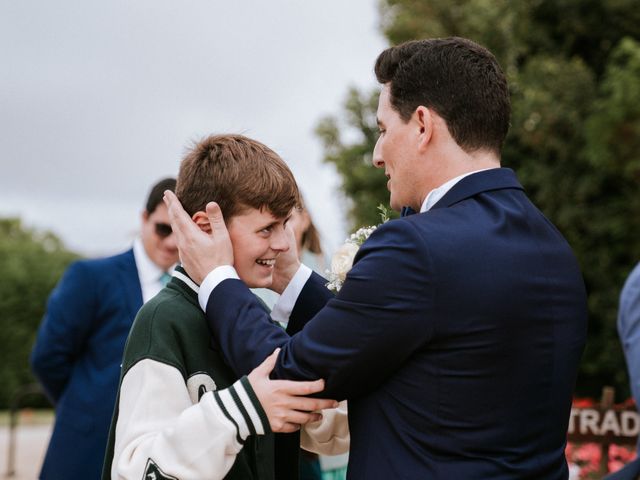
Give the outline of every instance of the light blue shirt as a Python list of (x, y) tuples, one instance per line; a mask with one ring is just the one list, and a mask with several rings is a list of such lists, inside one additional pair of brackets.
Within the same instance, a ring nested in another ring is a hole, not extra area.
[(627, 279), (621, 292), (619, 306), (617, 325), (619, 335), (623, 348), (628, 370), (631, 390), (636, 403), (640, 407), (640, 262), (632, 271)]

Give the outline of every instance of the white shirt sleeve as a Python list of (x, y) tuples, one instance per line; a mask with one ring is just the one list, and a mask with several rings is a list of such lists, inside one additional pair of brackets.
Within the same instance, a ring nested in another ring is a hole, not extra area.
[(198, 299), (202, 310), (206, 312), (206, 307), (210, 296), (216, 286), (223, 281), (227, 279), (240, 279), (234, 267), (229, 265), (224, 265), (216, 268), (207, 275), (200, 286), (198, 293)]
[(347, 408), (347, 401), (345, 400), (339, 403), (338, 408), (322, 410), (322, 417), (321, 421), (309, 423), (303, 426), (301, 430), (301, 447), (312, 452), (324, 455), (336, 455), (345, 453), (349, 451), (350, 439), (350, 434), (348, 425)]
[[(182, 375), (175, 367), (150, 359), (144, 359), (130, 368), (123, 379), (120, 389), (118, 420), (116, 424), (114, 454), (111, 470), (111, 479), (140, 480), (151, 461), (164, 474), (184, 480), (222, 479), (232, 466), (251, 428), (263, 435), (268, 428), (268, 420), (260, 415), (251, 401), (246, 387), (247, 379), (241, 379), (228, 388), (220, 391), (206, 392), (197, 403), (193, 403)], [(234, 389), (248, 413), (248, 418), (243, 415), (230, 394)]]
[[(276, 321), (286, 324), (288, 321), (294, 306), (302, 290), (312, 273), (311, 269), (302, 263), (299, 268), (275, 304), (271, 313), (271, 318)], [(206, 276), (201, 285), (198, 294), (198, 299), (202, 310), (206, 312), (206, 307), (210, 296), (216, 286), (226, 279), (232, 278), (239, 279), (236, 271), (232, 266), (224, 265), (216, 268)]]
[(271, 318), (274, 320), (284, 324), (288, 323), (290, 315), (301, 292), (312, 273), (311, 269), (302, 263), (298, 270), (279, 298), (276, 302), (271, 313)]

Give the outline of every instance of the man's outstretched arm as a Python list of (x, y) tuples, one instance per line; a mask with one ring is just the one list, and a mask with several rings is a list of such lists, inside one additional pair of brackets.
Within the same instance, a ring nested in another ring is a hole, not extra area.
[[(182, 257), (194, 263), (192, 270), (202, 272), (214, 268), (205, 282), (214, 281), (213, 292), (206, 303), (206, 314), (216, 342), (220, 346), (229, 365), (240, 375), (248, 372), (277, 347), (282, 348), (272, 376), (297, 380), (326, 379), (325, 394), (338, 400), (360, 395), (376, 388), (431, 339), (433, 332), (433, 323), (429, 321), (433, 292), (429, 287), (432, 276), (424, 256), (423, 240), (413, 226), (406, 222), (394, 221), (379, 227), (361, 249), (343, 287), (336, 298), (330, 300), (299, 333), (291, 337), (273, 323), (256, 298), (241, 281), (225, 275), (225, 270), (234, 271), (231, 266), (218, 263), (211, 251), (226, 237), (227, 247), (232, 249), (225, 230), (216, 239), (216, 230), (209, 236), (188, 226), (177, 238)], [(173, 195), (167, 203), (175, 230), (182, 228), (175, 216), (189, 219)], [(220, 212), (207, 210), (221, 218), (210, 218), (212, 225), (224, 226)], [(191, 274), (190, 267), (185, 261), (185, 266)]]

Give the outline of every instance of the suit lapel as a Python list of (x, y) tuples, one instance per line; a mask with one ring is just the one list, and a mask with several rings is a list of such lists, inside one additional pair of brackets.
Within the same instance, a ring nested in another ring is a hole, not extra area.
[(131, 249), (120, 256), (120, 260), (118, 266), (118, 270), (121, 284), (124, 291), (128, 307), (133, 318), (142, 305), (143, 304), (142, 293), (136, 265), (133, 250)]

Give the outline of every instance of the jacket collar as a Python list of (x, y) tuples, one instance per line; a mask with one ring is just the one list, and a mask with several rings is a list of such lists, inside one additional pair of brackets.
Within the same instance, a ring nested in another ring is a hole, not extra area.
[(199, 286), (189, 277), (185, 269), (179, 263), (173, 271), (171, 279), (167, 285), (168, 288), (175, 289), (180, 291), (196, 305), (199, 306), (198, 299)]
[(519, 183), (513, 170), (506, 168), (496, 168), (483, 171), (465, 177), (456, 184), (431, 208), (433, 209), (449, 207), (461, 201), (481, 193), (493, 190), (506, 189), (517, 189), (524, 190), (520, 183)]

